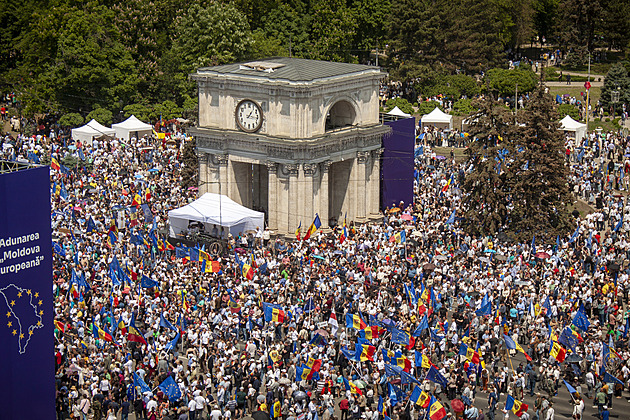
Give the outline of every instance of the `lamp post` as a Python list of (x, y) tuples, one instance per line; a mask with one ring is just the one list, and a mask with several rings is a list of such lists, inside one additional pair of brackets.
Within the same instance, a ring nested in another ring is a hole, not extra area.
[(611, 91), (611, 100), (613, 104), (613, 115), (612, 117), (614, 121), (614, 119), (616, 115), (616, 105), (619, 101), (620, 95), (620, 86), (616, 85), (616, 90)]

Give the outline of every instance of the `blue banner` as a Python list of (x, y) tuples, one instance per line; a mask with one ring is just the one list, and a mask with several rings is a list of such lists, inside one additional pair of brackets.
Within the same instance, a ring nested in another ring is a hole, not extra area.
[(52, 281), (52, 243), (50, 217), (50, 183), (48, 167), (39, 167), (0, 175), (0, 312), (2, 316), (0, 327), (0, 355), (2, 362), (0, 366), (0, 405), (3, 419), (53, 418), (55, 411), (55, 382)]

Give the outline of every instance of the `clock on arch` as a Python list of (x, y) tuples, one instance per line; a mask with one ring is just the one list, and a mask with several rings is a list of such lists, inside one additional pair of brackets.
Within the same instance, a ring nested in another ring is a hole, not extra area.
[(262, 109), (259, 104), (252, 100), (248, 99), (244, 99), (239, 102), (236, 107), (235, 112), (236, 123), (241, 130), (247, 132), (252, 133), (257, 131), (261, 128), (263, 120), (263, 114)]

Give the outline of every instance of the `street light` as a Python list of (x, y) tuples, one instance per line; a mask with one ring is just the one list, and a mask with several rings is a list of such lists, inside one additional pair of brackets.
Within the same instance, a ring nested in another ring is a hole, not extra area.
[(613, 104), (613, 115), (612, 117), (614, 121), (614, 119), (616, 115), (616, 108), (615, 104), (619, 102), (620, 94), (620, 86), (617, 85), (617, 89), (612, 91), (611, 94), (611, 100)]

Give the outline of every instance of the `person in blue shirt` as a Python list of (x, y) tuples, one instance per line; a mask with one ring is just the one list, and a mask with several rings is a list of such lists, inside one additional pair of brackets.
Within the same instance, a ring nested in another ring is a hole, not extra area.
[(605, 405), (604, 405), (600, 414), (600, 420), (609, 420), (609, 411), (607, 406)]
[(488, 411), (487, 415), (490, 420), (494, 420), (495, 416), (495, 411), (498, 399), (497, 400), (497, 395), (494, 389), (494, 386), (490, 385), (489, 388), (490, 392), (488, 396)]

